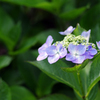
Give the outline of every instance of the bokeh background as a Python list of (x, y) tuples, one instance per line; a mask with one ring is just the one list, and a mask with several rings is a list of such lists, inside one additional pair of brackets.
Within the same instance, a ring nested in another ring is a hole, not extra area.
[[(76, 27), (78, 23), (79, 23), (81, 27), (85, 28), (87, 30), (91, 29), (91, 34), (90, 41), (94, 42), (95, 43), (96, 41), (100, 41), (100, 0), (0, 0), (0, 100), (77, 100), (73, 90), (70, 87), (56, 81), (52, 79), (41, 71), (36, 67), (28, 63), (27, 61), (35, 61), (38, 55), (38, 48), (45, 42), (48, 35), (52, 35), (54, 39), (54, 41), (62, 40), (64, 36), (61, 36), (58, 32), (63, 31), (69, 26), (71, 26)], [(94, 100), (99, 100), (98, 97)]]

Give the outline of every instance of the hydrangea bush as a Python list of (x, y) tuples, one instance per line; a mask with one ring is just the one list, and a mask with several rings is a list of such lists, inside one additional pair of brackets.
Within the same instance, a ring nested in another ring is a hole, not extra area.
[[(91, 30), (86, 31), (85, 29), (84, 29), (78, 24), (76, 28), (73, 28), (73, 26), (69, 26), (64, 32), (59, 32), (60, 34), (64, 36), (64, 38), (60, 41), (53, 42), (53, 38), (50, 34), (47, 38), (46, 41), (38, 50), (39, 56), (38, 54), (37, 61), (31, 62), (30, 63), (36, 66), (45, 73), (52, 78), (73, 88), (73, 89), (78, 100), (98, 100), (94, 98), (96, 97), (98, 90), (98, 86), (97, 84), (100, 79), (100, 53), (99, 55), (100, 47), (100, 41), (96, 41), (96, 43), (93, 43), (89, 40), (91, 36)], [(47, 57), (47, 61), (46, 59)]]

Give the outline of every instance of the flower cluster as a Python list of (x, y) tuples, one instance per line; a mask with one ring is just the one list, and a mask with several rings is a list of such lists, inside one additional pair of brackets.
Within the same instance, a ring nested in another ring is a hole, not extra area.
[[(58, 32), (62, 35), (65, 35), (64, 39), (62, 41), (58, 41), (52, 44), (53, 40), (52, 36), (49, 35), (46, 41), (47, 42), (43, 44), (38, 50), (39, 54), (37, 58), (37, 61), (40, 61), (45, 59), (48, 58), (48, 62), (51, 64), (55, 63), (56, 62), (60, 59), (66, 57), (64, 58), (68, 61), (70, 61), (77, 64), (81, 64), (84, 60), (88, 59), (92, 59), (94, 56), (95, 55), (97, 54), (97, 51), (94, 43), (89, 43), (89, 39), (91, 30), (87, 31), (84, 31), (80, 34), (82, 35), (76, 36), (72, 34), (71, 33), (76, 29), (71, 26), (69, 27), (63, 32)], [(100, 41), (95, 43), (97, 44), (97, 46), (99, 49), (100, 51)]]

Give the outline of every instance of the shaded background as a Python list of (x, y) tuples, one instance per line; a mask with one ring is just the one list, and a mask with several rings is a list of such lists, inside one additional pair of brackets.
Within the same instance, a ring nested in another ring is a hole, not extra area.
[[(70, 87), (60, 83), (52, 79), (46, 75), (37, 68), (33, 66), (26, 62), (27, 61), (35, 61), (38, 54), (37, 49), (45, 42), (48, 35), (52, 35), (54, 39), (54, 41), (61, 40), (63, 39), (63, 35), (62, 37), (58, 32), (60, 31), (64, 31), (68, 26), (71, 26), (76, 27), (77, 23), (79, 23), (81, 27), (85, 28), (87, 30), (91, 29), (91, 34), (90, 41), (94, 42), (100, 40), (100, 0), (83, 0), (85, 1), (77, 0), (0, 0), (0, 79), (1, 77), (0, 82), (1, 83), (0, 88), (0, 93), (1, 98), (0, 100), (38, 100), (36, 99), (45, 100), (77, 100), (72, 89)], [(98, 100), (100, 99), (95, 99)]]

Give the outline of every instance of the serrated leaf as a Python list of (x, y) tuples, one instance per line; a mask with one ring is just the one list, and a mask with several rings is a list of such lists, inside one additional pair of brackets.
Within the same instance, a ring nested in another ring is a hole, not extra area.
[(54, 94), (49, 96), (48, 96), (41, 99), (39, 100), (72, 100), (70, 98), (62, 94)]
[(12, 86), (11, 89), (12, 96), (12, 100), (38, 100), (36, 98), (30, 91), (25, 88), (21, 86)]
[(11, 94), (10, 90), (8, 86), (4, 81), (0, 79), (0, 100), (11, 100)]
[(12, 61), (12, 57), (8, 56), (0, 56), (0, 69), (1, 69), (8, 66), (11, 62)]

